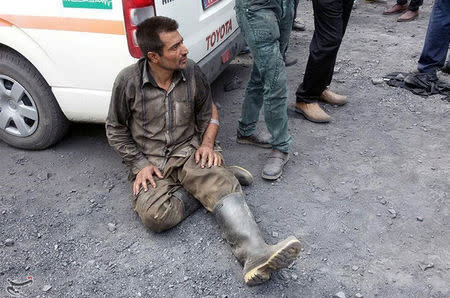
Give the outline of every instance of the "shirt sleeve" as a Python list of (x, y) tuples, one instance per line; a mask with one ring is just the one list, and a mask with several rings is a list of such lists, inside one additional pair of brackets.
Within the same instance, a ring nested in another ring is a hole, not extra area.
[(196, 87), (195, 98), (195, 106), (196, 128), (196, 132), (200, 137), (201, 140), (206, 129), (209, 124), (211, 118), (212, 108), (212, 100), (211, 89), (208, 81), (206, 77), (199, 67), (195, 64), (194, 68), (195, 80)]
[(145, 167), (150, 164), (146, 157), (139, 149), (131, 134), (127, 124), (131, 114), (129, 104), (131, 98), (130, 93), (132, 92), (127, 92), (128, 80), (123, 76), (119, 75), (116, 80), (113, 87), (111, 100), (108, 114), (105, 125), (108, 142), (121, 157), (123, 161), (131, 170), (135, 174), (136, 174)]

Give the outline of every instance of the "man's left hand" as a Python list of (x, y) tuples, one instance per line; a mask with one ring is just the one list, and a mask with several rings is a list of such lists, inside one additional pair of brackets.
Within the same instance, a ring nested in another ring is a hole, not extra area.
[(216, 152), (211, 148), (205, 145), (201, 145), (197, 150), (195, 153), (195, 160), (197, 164), (200, 162), (200, 166), (204, 169), (206, 165), (209, 168), (214, 165), (215, 166), (221, 166), (222, 164), (222, 159), (220, 154)]

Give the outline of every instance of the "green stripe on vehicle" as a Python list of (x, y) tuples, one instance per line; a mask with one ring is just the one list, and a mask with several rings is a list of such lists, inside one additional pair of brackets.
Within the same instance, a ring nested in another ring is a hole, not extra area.
[(79, 8), (98, 9), (112, 9), (112, 0), (63, 0), (63, 6), (67, 8)]

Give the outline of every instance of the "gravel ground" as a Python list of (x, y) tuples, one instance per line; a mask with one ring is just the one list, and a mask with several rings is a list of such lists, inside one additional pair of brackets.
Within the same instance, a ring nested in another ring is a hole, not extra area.
[[(255, 183), (243, 190), (266, 240), (273, 243), (290, 235), (296, 235), (304, 245), (300, 257), (291, 267), (273, 275), (273, 279), (260, 287), (248, 288), (243, 284), (240, 265), (235, 261), (212, 216), (202, 209), (171, 230), (158, 235), (146, 230), (130, 208), (131, 194), (125, 167), (107, 143), (102, 125), (74, 124), (69, 135), (54, 148), (38, 152), (22, 151), (0, 143), (0, 297), (8, 297), (6, 290), (10, 279), (21, 283), (31, 276), (33, 282), (17, 288), (23, 297), (333, 297), (450, 297), (450, 220), (449, 211), (450, 138), (449, 103), (436, 96), (424, 98), (404, 90), (381, 84), (374, 85), (371, 81), (393, 71), (409, 71), (414, 69), (421, 51), (431, 8), (431, 2), (425, 2), (419, 20), (409, 23), (397, 23), (394, 16), (381, 16), (384, 4), (361, 3), (353, 12), (339, 55), (331, 89), (349, 95), (350, 102), (344, 107), (323, 106), (333, 116), (333, 122), (325, 125), (314, 124), (289, 111), (290, 130), (295, 140), (292, 145), (292, 157), (281, 179), (272, 183), (261, 180), (260, 173), (268, 151), (236, 144), (234, 140), (243, 94), (250, 71), (248, 55), (239, 57), (213, 84), (214, 98), (220, 108), (222, 128), (219, 138), (229, 164), (243, 165), (255, 174)], [(292, 32), (290, 53), (300, 59), (296, 66), (288, 68), (290, 91), (293, 95), (305, 68), (309, 44), (313, 31), (311, 2), (301, 2), (298, 13), (307, 27), (306, 32)], [(241, 88), (224, 93), (223, 86), (235, 77), (243, 82)]]

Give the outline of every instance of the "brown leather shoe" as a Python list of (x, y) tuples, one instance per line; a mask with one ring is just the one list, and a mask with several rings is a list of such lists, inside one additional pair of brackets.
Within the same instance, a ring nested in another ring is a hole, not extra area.
[(303, 115), (306, 119), (312, 122), (321, 123), (326, 123), (331, 121), (331, 117), (321, 109), (318, 103), (314, 103), (296, 102), (295, 106), (294, 107), (295, 112), (296, 112)]
[(324, 102), (331, 104), (339, 105), (343, 105), (347, 103), (347, 96), (337, 94), (328, 89), (325, 89), (320, 96), (320, 100), (321, 100)]
[(398, 14), (403, 12), (408, 9), (408, 4), (402, 5), (396, 4), (391, 7), (387, 9), (383, 12), (383, 15), (387, 15)]
[(408, 22), (413, 20), (417, 18), (419, 14), (419, 12), (418, 10), (414, 11), (408, 10), (406, 12), (402, 14), (398, 19), (397, 17), (397, 22)]

